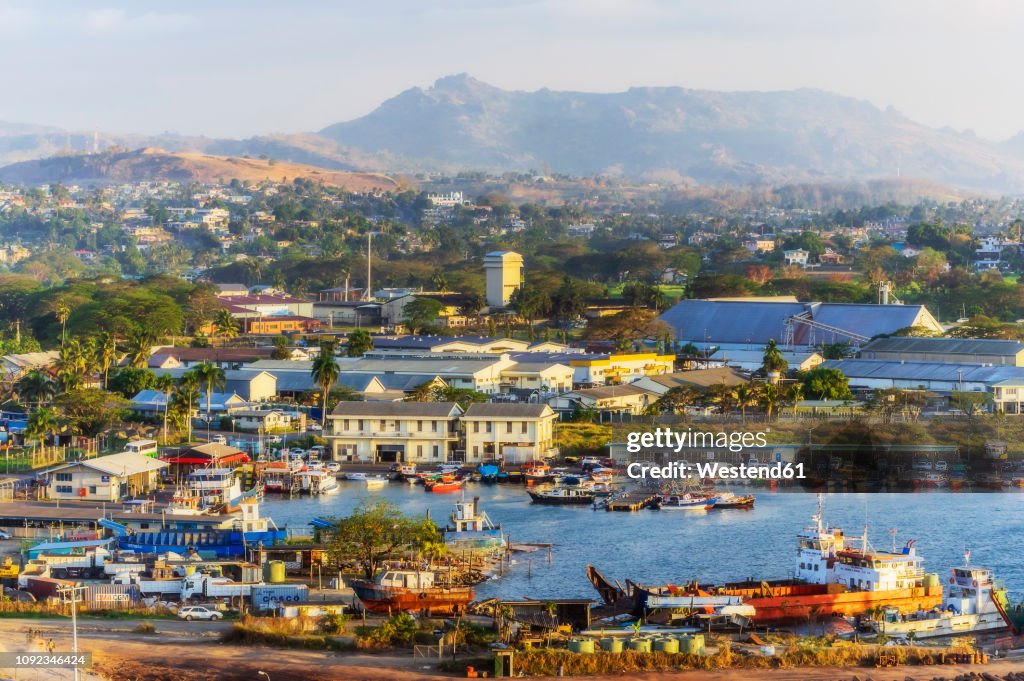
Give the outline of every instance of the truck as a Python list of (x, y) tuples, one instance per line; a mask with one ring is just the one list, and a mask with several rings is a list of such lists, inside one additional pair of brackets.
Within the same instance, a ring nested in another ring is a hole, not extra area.
[(25, 571), (42, 576), (50, 576), (59, 578), (68, 577), (97, 577), (103, 573), (103, 567), (110, 558), (110, 553), (104, 547), (97, 547), (84, 553), (58, 554), (39, 554), (34, 558), (28, 561), (25, 567)]
[(263, 584), (243, 583), (235, 582), (227, 578), (193, 574), (183, 579), (180, 593), (182, 600), (198, 596), (210, 598), (222, 598), (245, 597), (251, 596), (253, 587), (263, 586)]

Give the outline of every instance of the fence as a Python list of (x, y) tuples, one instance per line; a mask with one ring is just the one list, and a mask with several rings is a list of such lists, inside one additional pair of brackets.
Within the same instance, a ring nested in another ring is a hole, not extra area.
[(417, 658), (441, 658), (445, 656), (447, 650), (449, 654), (454, 655), (454, 646), (439, 644), (437, 645), (415, 645), (413, 649), (413, 655)]
[(39, 469), (46, 468), (67, 462), (89, 459), (97, 456), (97, 452), (94, 446), (90, 445), (85, 447), (73, 447), (69, 445), (48, 447), (14, 448), (7, 448), (0, 460), (0, 471), (4, 474), (29, 472)]

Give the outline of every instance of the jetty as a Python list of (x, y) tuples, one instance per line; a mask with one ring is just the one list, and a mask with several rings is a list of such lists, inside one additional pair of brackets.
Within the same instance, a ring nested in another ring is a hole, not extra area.
[(609, 501), (605, 508), (609, 511), (631, 512), (645, 509), (650, 507), (656, 503), (658, 495), (648, 490), (633, 490)]

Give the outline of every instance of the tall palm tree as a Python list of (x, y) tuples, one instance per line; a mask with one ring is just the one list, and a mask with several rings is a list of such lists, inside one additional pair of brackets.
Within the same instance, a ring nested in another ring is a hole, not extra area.
[(62, 299), (56, 305), (55, 313), (61, 324), (62, 330), (61, 338), (63, 347), (65, 341), (66, 323), (70, 315), (71, 311), (70, 307), (67, 302)]
[(110, 368), (113, 366), (117, 359), (117, 349), (116, 342), (112, 334), (108, 332), (103, 332), (96, 337), (96, 351), (97, 367), (103, 376), (103, 388), (107, 389)]
[(194, 374), (199, 384), (204, 387), (206, 398), (206, 416), (208, 431), (209, 434), (211, 422), (211, 409), (212, 393), (214, 389), (222, 390), (226, 383), (226, 375), (224, 369), (217, 365), (210, 362), (203, 362), (192, 369), (190, 373)]
[(744, 383), (735, 386), (733, 390), (733, 394), (735, 406), (739, 407), (741, 411), (741, 422), (745, 422), (747, 407), (758, 404), (758, 391), (756, 386)]
[(777, 383), (781, 374), (785, 373), (788, 368), (788, 362), (784, 357), (783, 353), (774, 339), (770, 339), (764, 350), (762, 366), (769, 378), (770, 382)]
[(128, 340), (127, 352), (129, 365), (134, 368), (145, 368), (148, 362), (154, 339), (150, 334), (142, 331), (137, 331), (130, 336)]
[(331, 386), (337, 381), (340, 373), (340, 368), (334, 357), (334, 344), (330, 342), (321, 343), (320, 351), (312, 365), (311, 374), (316, 383), (320, 386), (322, 394), (322, 411), (321, 426), (326, 432), (326, 419), (328, 398)]
[(37, 409), (56, 394), (56, 387), (50, 376), (40, 369), (32, 369), (16, 383), (16, 389), (19, 401), (25, 404), (34, 404)]
[(41, 407), (33, 411), (29, 418), (25, 431), (26, 438), (39, 438), (45, 445), (45, 436), (57, 433), (59, 428), (58, 416), (56, 410), (48, 407)]
[(764, 409), (766, 420), (771, 422), (773, 412), (779, 401), (780, 396), (777, 384), (771, 383), (766, 383), (760, 387), (758, 399), (760, 406)]
[(164, 394), (163, 435), (163, 444), (167, 446), (168, 426), (168, 412), (170, 400), (176, 384), (174, 378), (168, 374), (161, 374), (155, 379), (154, 388)]
[(88, 361), (84, 350), (78, 338), (72, 338), (63, 344), (56, 365), (58, 378), (64, 391), (71, 391), (79, 388), (88, 369)]
[(179, 380), (175, 392), (174, 398), (186, 406), (186, 417), (187, 439), (190, 443), (192, 439), (192, 417), (194, 406), (200, 395), (200, 383), (197, 377), (191, 372), (186, 372)]
[(237, 337), (238, 333), (238, 324), (236, 320), (227, 309), (221, 309), (216, 314), (214, 325), (216, 333), (224, 338), (225, 342), (230, 339)]

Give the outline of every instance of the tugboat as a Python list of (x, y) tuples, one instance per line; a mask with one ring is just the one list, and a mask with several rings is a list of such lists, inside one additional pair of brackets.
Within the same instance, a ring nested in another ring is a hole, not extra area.
[[(632, 596), (637, 614), (644, 616), (653, 609), (686, 608), (694, 597), (739, 596), (744, 604), (755, 608), (751, 622), (757, 626), (787, 624), (831, 617), (861, 615), (877, 608), (892, 607), (902, 614), (931, 610), (942, 603), (943, 589), (937, 574), (924, 574), (922, 558), (917, 555), (913, 539), (899, 551), (878, 551), (869, 546), (866, 531), (861, 539), (848, 539), (840, 528), (828, 527), (823, 523), (821, 495), (817, 514), (811, 517), (815, 523), (798, 533), (798, 547), (795, 563), (795, 579), (764, 581), (753, 579), (742, 582), (717, 585), (703, 585), (693, 581), (681, 586), (648, 587), (632, 584), (632, 593), (613, 594), (615, 600), (623, 596)], [(591, 567), (587, 573), (608, 603), (607, 582)]]
[(457, 501), (450, 517), (451, 524), (443, 530), (445, 542), (449, 549), (454, 551), (467, 550), (488, 550), (502, 547), (505, 543), (505, 536), (501, 528), (495, 527), (485, 512), (479, 510), (479, 497), (474, 497), (471, 502), (464, 499)]
[(966, 552), (964, 565), (952, 569), (947, 597), (944, 606), (930, 611), (902, 614), (894, 607), (885, 608), (881, 621), (873, 622), (877, 632), (892, 636), (905, 636), (912, 633), (915, 638), (958, 635), (965, 633), (1006, 628), (1008, 624), (1000, 610), (1000, 598), (1005, 599), (1005, 589), (994, 582), (990, 570), (969, 566), (970, 552)]
[(420, 612), (430, 615), (456, 614), (462, 611), (473, 599), (473, 588), (466, 586), (439, 586), (436, 573), (408, 570), (385, 570), (374, 580), (353, 580), (350, 584), (356, 596), (367, 611), (387, 613), (399, 611)]
[(552, 487), (536, 490), (527, 490), (534, 503), (550, 505), (592, 505), (596, 496), (593, 490), (582, 487), (566, 486), (562, 487)]

